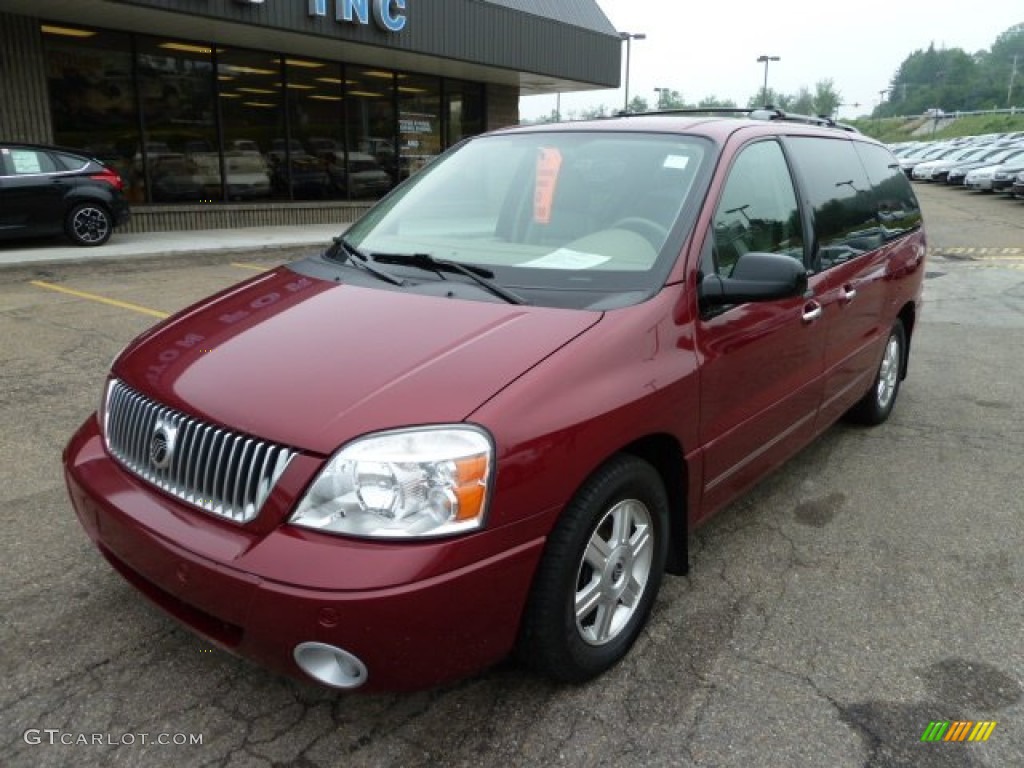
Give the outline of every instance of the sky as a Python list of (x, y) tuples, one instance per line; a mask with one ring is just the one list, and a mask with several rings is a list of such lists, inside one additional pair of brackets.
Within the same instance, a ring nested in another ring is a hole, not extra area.
[[(742, 107), (763, 85), (764, 65), (756, 61), (760, 55), (779, 56), (781, 60), (768, 63), (768, 87), (788, 94), (830, 77), (844, 104), (838, 116), (848, 119), (869, 113), (880, 101), (879, 91), (887, 88), (898, 67), (909, 54), (934, 43), (937, 48), (961, 48), (969, 53), (989, 48), (999, 34), (1024, 20), (1024, 0), (984, 0), (972, 3), (956, 0), (861, 0), (852, 3), (803, 0), (595, 0), (618, 31), (646, 34), (646, 40), (632, 40), (630, 62), (630, 98), (640, 94), (653, 106), (657, 98), (655, 88), (664, 87), (679, 91), (686, 101), (694, 103), (705, 96), (729, 97)], [(621, 88), (561, 95), (561, 114), (605, 104), (611, 109), (623, 108), (625, 91)], [(555, 94), (521, 98), (520, 111), (523, 120), (549, 114), (557, 107)], [(1018, 84), (1024, 79), (1024, 63), (1018, 62)], [(623, 43), (623, 71), (626, 56)]]

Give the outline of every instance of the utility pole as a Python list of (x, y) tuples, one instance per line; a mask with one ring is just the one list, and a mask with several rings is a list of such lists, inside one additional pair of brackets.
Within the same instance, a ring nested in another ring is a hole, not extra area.
[(1007, 101), (1007, 107), (1012, 107), (1012, 96), (1013, 86), (1017, 70), (1018, 55), (1016, 53), (1013, 58), (1013, 63), (1009, 81)]

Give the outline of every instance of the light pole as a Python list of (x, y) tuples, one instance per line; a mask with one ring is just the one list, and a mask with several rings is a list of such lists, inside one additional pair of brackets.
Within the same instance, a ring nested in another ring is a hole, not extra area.
[(763, 103), (763, 106), (768, 106), (767, 87), (768, 89), (768, 66), (770, 61), (781, 61), (779, 56), (762, 55), (757, 58), (756, 62), (764, 64)]
[(620, 32), (620, 38), (626, 42), (626, 58), (625, 81), (625, 89), (624, 110), (628, 111), (629, 103), (630, 60), (631, 52), (631, 40), (642, 40), (646, 39), (646, 34), (642, 33), (636, 33)]

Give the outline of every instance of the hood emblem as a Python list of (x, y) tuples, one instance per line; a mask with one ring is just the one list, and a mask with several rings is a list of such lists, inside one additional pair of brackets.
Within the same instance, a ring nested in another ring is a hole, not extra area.
[(177, 430), (173, 425), (164, 421), (158, 421), (149, 442), (149, 459), (153, 468), (159, 470), (166, 469), (170, 464), (173, 457), (176, 442)]

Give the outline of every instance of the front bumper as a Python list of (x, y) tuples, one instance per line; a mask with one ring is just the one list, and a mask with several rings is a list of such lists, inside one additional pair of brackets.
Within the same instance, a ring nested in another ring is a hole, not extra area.
[[(301, 643), (323, 643), (340, 648), (361, 659), (369, 673), (362, 690), (409, 690), (423, 688), (476, 672), (506, 656), (514, 644), (523, 607), (545, 541), (533, 523), (515, 525), (460, 538), (421, 543), (384, 544), (325, 536), (283, 524), (262, 535), (187, 508), (124, 471), (105, 451), (95, 419), (91, 417), (73, 437), (64, 453), (65, 477), (74, 509), (90, 538), (117, 571), (161, 608), (216, 645), (293, 677), (309, 681), (292, 654)], [(202, 546), (186, 546), (174, 532), (201, 529)], [(352, 590), (331, 582), (354, 567), (359, 563)]]

